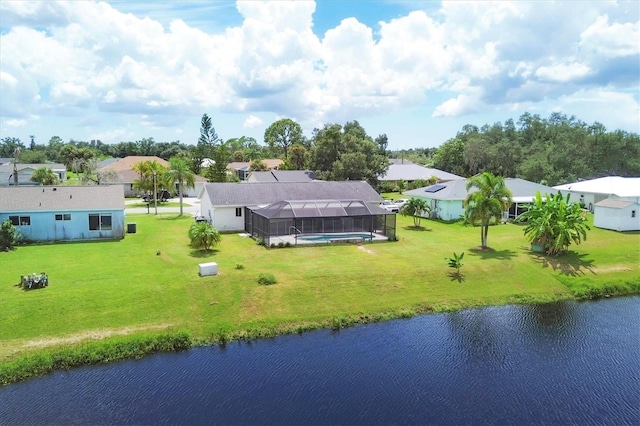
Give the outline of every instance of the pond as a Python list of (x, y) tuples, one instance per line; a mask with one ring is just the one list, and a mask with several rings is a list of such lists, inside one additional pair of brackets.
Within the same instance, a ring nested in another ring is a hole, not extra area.
[(575, 302), (482, 308), (355, 327), (338, 331), (325, 330), (256, 341), (190, 350), (182, 353), (160, 354), (137, 360), (64, 371), (0, 388), (0, 424), (403, 424), (640, 424), (640, 296), (581, 303)]

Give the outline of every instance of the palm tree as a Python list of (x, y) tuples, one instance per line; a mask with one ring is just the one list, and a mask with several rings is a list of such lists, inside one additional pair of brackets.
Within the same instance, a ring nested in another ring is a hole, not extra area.
[(191, 226), (188, 233), (191, 241), (191, 246), (197, 249), (203, 249), (207, 251), (213, 246), (217, 244), (221, 241), (221, 235), (217, 229), (207, 222), (194, 222)]
[(481, 229), (481, 245), (482, 249), (488, 248), (487, 239), (489, 226), (492, 218), (501, 218), (504, 212), (507, 211), (512, 202), (512, 195), (510, 190), (506, 186), (503, 177), (494, 175), (488, 172), (484, 172), (480, 174), (472, 177), (467, 180), (466, 189), (477, 188), (478, 190), (469, 194), (464, 202), (465, 212), (465, 217), (470, 223), (474, 224), (480, 221)]
[(45, 167), (41, 167), (34, 171), (31, 177), (31, 181), (37, 182), (43, 185), (53, 185), (59, 182), (58, 175), (50, 168)]
[(153, 193), (154, 204), (157, 203), (157, 188), (153, 187), (158, 185), (156, 184), (162, 181), (162, 176), (165, 172), (165, 168), (161, 164), (154, 160), (155, 161), (145, 161), (134, 164), (132, 170), (138, 172), (140, 178), (133, 181), (133, 187), (146, 193)]
[(420, 221), (423, 216), (426, 215), (428, 216), (431, 212), (431, 206), (424, 199), (414, 198), (410, 198), (405, 204), (399, 212), (404, 216), (413, 216), (414, 226), (416, 228), (420, 226)]
[(178, 187), (180, 206), (180, 216), (183, 216), (183, 189), (184, 185), (193, 188), (195, 185), (195, 176), (184, 159), (174, 157), (169, 160), (169, 167), (164, 175), (164, 183), (169, 187), (173, 187), (177, 181)]

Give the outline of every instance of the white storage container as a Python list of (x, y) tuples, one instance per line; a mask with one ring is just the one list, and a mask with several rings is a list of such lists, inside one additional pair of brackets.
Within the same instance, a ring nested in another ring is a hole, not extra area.
[(218, 266), (216, 262), (208, 262), (210, 263), (205, 263), (199, 264), (199, 275), (202, 276), (217, 275), (218, 271)]

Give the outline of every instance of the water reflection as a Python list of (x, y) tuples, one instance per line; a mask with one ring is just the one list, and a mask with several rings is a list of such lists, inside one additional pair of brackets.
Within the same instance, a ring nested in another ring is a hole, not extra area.
[(327, 330), (244, 343), (231, 343), (223, 347), (202, 348), (175, 354), (160, 354), (140, 360), (75, 369), (0, 388), (0, 424), (422, 424), (639, 424), (640, 367), (639, 318), (640, 296), (587, 303), (566, 302), (550, 304), (479, 309), (355, 327), (334, 332)]

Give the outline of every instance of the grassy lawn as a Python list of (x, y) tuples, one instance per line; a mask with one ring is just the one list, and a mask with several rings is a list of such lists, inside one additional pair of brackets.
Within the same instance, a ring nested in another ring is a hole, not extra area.
[[(125, 209), (132, 208), (145, 208), (150, 207), (152, 210), (155, 206), (153, 200), (148, 204), (142, 201), (141, 202), (135, 203), (125, 204)], [(158, 201), (157, 206), (160, 207), (180, 207), (180, 202), (162, 202)], [(183, 203), (183, 207), (191, 206), (191, 204), (185, 200)]]
[[(519, 225), (500, 225), (490, 228), (488, 241), (493, 250), (484, 252), (475, 250), (480, 241), (479, 228), (423, 220), (424, 229), (412, 230), (412, 218), (398, 216), (398, 242), (358, 245), (340, 245), (274, 249), (264, 249), (251, 239), (228, 233), (214, 252), (206, 253), (192, 250), (188, 244), (187, 231), (193, 219), (169, 214), (154, 215), (128, 215), (129, 220), (137, 223), (137, 233), (128, 235), (121, 241), (26, 246), (0, 255), (0, 362), (5, 362), (44, 348), (79, 345), (88, 340), (129, 334), (184, 330), (199, 341), (214, 341), (222, 332), (241, 336), (244, 331), (329, 326), (337, 318), (381, 319), (380, 314), (390, 313), (391, 317), (424, 312), (434, 312), (474, 306), (559, 300), (574, 297), (571, 289), (625, 284), (637, 294), (640, 287), (640, 233), (624, 234), (592, 228), (587, 241), (563, 257), (549, 258), (531, 253)], [(22, 275), (43, 271), (50, 276), (50, 286), (43, 289), (24, 291), (14, 285)], [(465, 251), (461, 280), (451, 276), (444, 257)], [(198, 263), (213, 261), (219, 264), (219, 276), (198, 277)], [(258, 286), (256, 277), (263, 272), (273, 273), (279, 283), (271, 286)]]

